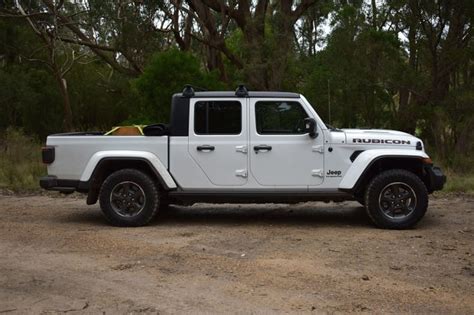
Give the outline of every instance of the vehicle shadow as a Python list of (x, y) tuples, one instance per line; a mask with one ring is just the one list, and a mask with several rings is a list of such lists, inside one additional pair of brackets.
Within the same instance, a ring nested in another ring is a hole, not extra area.
[(369, 226), (371, 225), (363, 207), (359, 206), (327, 206), (323, 203), (315, 207), (313, 202), (311, 205), (282, 205), (278, 204), (252, 205), (215, 205), (209, 204), (196, 206), (186, 207), (171, 206), (169, 210), (159, 214), (158, 218), (151, 223), (151, 225), (160, 225), (164, 224), (183, 225), (250, 225), (269, 226), (273, 225), (288, 226), (331, 226), (335, 227), (354, 226)]
[[(341, 227), (354, 226), (367, 227), (372, 225), (365, 213), (364, 208), (355, 204), (345, 205), (318, 203), (289, 205), (283, 204), (253, 204), (249, 205), (227, 204), (223, 205), (207, 204), (201, 204), (193, 206), (170, 206), (168, 210), (161, 212), (149, 225), (156, 226), (166, 225), (170, 226), (197, 225), (218, 225), (233, 226), (237, 225), (280, 226), (324, 226)], [(97, 207), (93, 209), (70, 212), (65, 216), (58, 218), (62, 223), (95, 226), (110, 226)]]

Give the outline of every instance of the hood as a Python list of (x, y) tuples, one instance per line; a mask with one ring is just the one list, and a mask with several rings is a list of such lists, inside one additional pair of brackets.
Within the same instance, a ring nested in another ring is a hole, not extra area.
[(413, 137), (412, 135), (404, 132), (394, 130), (380, 129), (341, 129), (347, 134), (363, 134), (376, 135), (374, 134), (381, 135), (402, 135), (406, 136)]
[(349, 144), (376, 144), (381, 145), (412, 146), (416, 146), (418, 141), (422, 144), (420, 139), (414, 136), (404, 132), (392, 130), (378, 129), (342, 129), (346, 136), (346, 142)]

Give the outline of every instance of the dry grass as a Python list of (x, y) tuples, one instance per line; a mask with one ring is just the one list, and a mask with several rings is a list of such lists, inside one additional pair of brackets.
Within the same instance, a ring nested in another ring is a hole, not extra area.
[(442, 192), (447, 193), (458, 192), (470, 194), (474, 195), (474, 174), (469, 172), (462, 174), (453, 171), (448, 168), (445, 172), (447, 178), (447, 182)]
[(0, 188), (9, 189), (15, 191), (26, 191), (39, 189), (39, 176), (46, 174), (46, 168), (41, 162), (41, 144), (35, 139), (26, 135), (21, 131), (10, 128), (0, 136)]

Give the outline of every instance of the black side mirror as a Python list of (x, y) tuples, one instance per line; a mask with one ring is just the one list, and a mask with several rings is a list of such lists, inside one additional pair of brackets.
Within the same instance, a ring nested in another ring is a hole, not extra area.
[(308, 133), (311, 138), (315, 138), (318, 136), (317, 129), (317, 125), (315, 119), (311, 118), (305, 118), (304, 121), (305, 126), (304, 127), (304, 131)]

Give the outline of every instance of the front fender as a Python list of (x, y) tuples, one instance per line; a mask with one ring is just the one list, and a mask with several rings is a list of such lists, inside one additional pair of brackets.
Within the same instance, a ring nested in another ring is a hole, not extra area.
[(339, 190), (352, 190), (355, 186), (359, 179), (364, 174), (365, 170), (369, 168), (374, 162), (382, 158), (417, 158), (421, 159), (430, 157), (423, 151), (395, 149), (375, 149), (373, 150), (368, 150), (361, 153), (357, 157), (349, 168), (339, 185)]
[(176, 189), (177, 186), (167, 169), (156, 155), (150, 152), (144, 151), (116, 150), (111, 150), (109, 151), (100, 151), (95, 153), (89, 160), (81, 176), (80, 181), (83, 182), (88, 182), (100, 161), (111, 158), (124, 159), (130, 158), (131, 159), (138, 159), (145, 160), (153, 167), (164, 183), (168, 189)]

